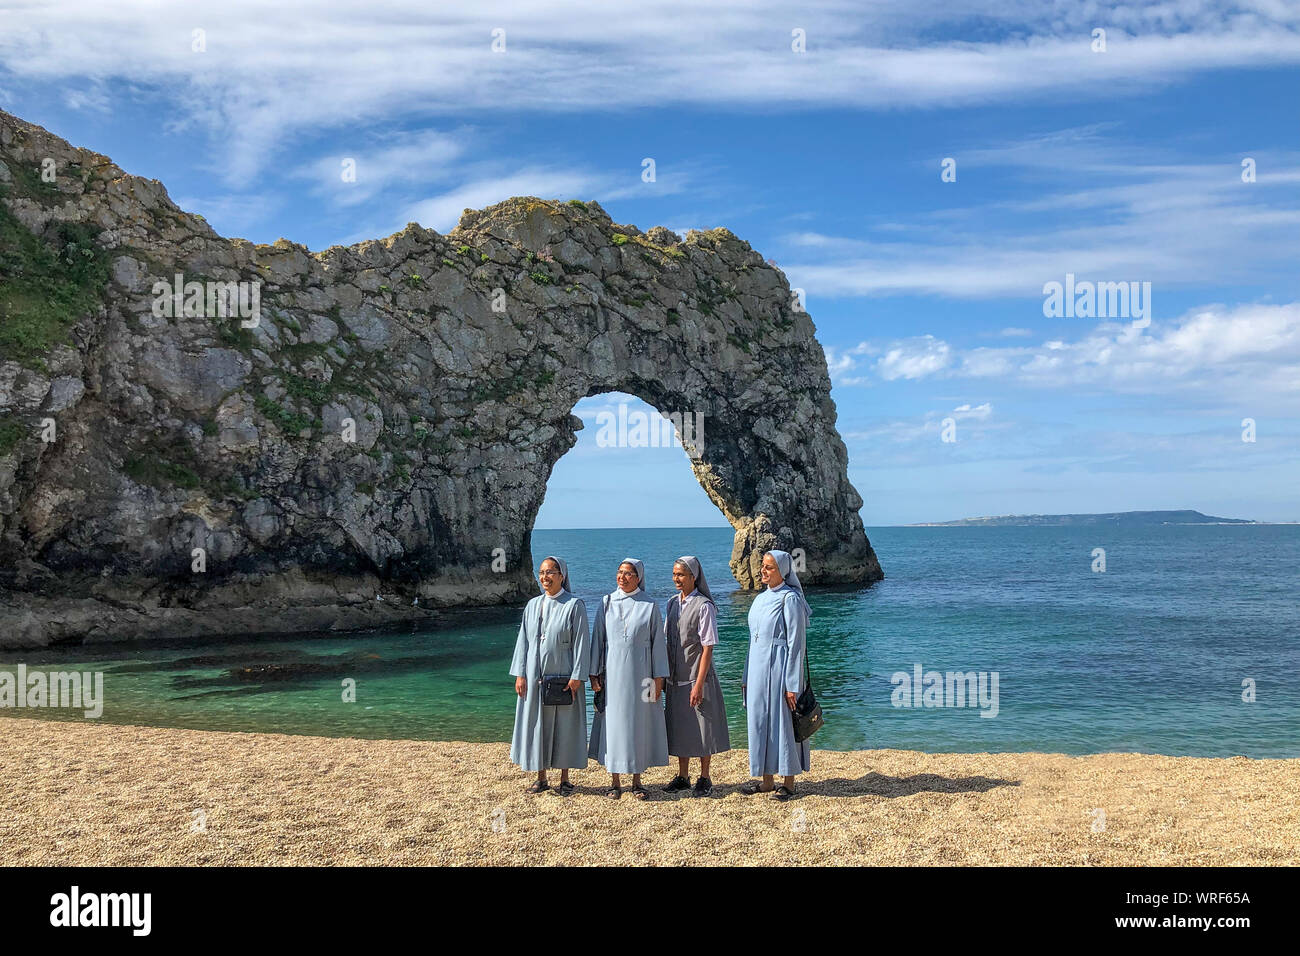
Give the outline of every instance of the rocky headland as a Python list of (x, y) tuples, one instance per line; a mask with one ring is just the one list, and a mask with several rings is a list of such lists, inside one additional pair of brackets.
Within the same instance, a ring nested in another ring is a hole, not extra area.
[(597, 203), (516, 198), (464, 216), (447, 236), (412, 224), (389, 238), (316, 252), (284, 239), (268, 246), (219, 236), (201, 217), (177, 208), (161, 183), (126, 174), (109, 160), (0, 111), (0, 646), (373, 627), (427, 616), (440, 607), (517, 602), (535, 593), (530, 535), (553, 465), (576, 441), (575, 401), (618, 390), (704, 424), (690, 467), (736, 531), (731, 570), (742, 587), (756, 588), (760, 553), (769, 548), (802, 549), (810, 584), (867, 584), (883, 576), (858, 514), (862, 501), (850, 483), (823, 351), (783, 274), (725, 228), (686, 235), (614, 223)]

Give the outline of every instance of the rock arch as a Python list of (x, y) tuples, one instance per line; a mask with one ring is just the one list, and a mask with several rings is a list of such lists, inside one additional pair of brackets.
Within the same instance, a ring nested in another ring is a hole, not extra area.
[[(850, 483), (825, 361), (809, 316), (794, 307), (785, 277), (727, 230), (676, 235), (617, 224), (596, 204), (519, 198), (466, 214), (446, 237), (412, 224), (392, 237), (314, 253), (284, 240), (268, 246), (224, 238), (171, 202), (161, 184), (126, 175), (109, 161), (0, 112), (3, 213), (57, 253), (64, 222), (100, 229), (94, 248), (104, 267), (97, 308), (67, 318), (67, 330), (42, 355), (0, 354), (0, 433), (16, 437), (0, 447), (0, 582), (11, 642), (365, 626), (426, 613), (429, 606), (513, 602), (533, 593), (531, 530), (554, 464), (576, 441), (575, 402), (607, 390), (635, 394), (663, 412), (703, 413), (705, 427), (695, 476), (736, 530), (731, 570), (742, 587), (757, 587), (757, 562), (768, 547), (803, 548), (808, 584), (868, 583), (883, 576), (857, 513), (862, 501)], [(262, 308), (255, 328), (212, 315), (159, 317), (154, 283), (180, 273), (188, 282), (258, 281)], [(39, 189), (28, 173), (50, 155), (65, 172), (53, 189)], [(36, 440), (35, 422), (53, 416), (61, 438), (52, 444)], [(196, 548), (204, 553), (204, 571), (192, 569)]]
[[(635, 395), (662, 412), (704, 421), (703, 434), (691, 463), (696, 478), (736, 531), (730, 570), (742, 587), (759, 588), (757, 569), (762, 552), (773, 547), (804, 550), (809, 583), (867, 583), (883, 576), (857, 513), (862, 503), (847, 477), (847, 452), (835, 428), (836, 416), (825, 359), (807, 314), (796, 308), (785, 277), (727, 230), (690, 234), (685, 241), (658, 227), (644, 236), (634, 227), (613, 224), (595, 202), (578, 206), (524, 198), (465, 214), (452, 236), (483, 242), (501, 241), (535, 254), (542, 253), (599, 280), (601, 288), (559, 292), (544, 284), (530, 314), (545, 315), (554, 334), (533, 348), (549, 351), (558, 360), (544, 387), (531, 389), (527, 399), (539, 409), (538, 469), (507, 489), (511, 498), (522, 503), (522, 522), (530, 531), (555, 461), (575, 443), (580, 422), (568, 412), (581, 397), (614, 391)], [(506, 360), (528, 350), (519, 339), (498, 343), (497, 354)], [(503, 449), (505, 459), (516, 458), (515, 449)]]

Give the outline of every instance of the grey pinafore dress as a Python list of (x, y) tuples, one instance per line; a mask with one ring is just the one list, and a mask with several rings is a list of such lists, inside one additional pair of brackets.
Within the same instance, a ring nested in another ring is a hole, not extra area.
[(691, 688), (699, 674), (699, 666), (703, 651), (699, 630), (700, 610), (709, 599), (696, 591), (683, 604), (676, 595), (668, 601), (665, 617), (666, 641), (669, 659), (670, 675), (666, 685), (666, 719), (669, 755), (677, 757), (701, 757), (730, 750), (730, 739), (721, 687), (712, 660), (703, 688), (703, 699), (697, 709), (690, 705)]

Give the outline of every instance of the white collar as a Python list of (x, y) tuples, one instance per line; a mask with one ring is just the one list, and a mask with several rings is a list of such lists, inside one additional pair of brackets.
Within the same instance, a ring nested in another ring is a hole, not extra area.
[(642, 593), (642, 588), (640, 586), (632, 592), (626, 592), (621, 588), (616, 588), (613, 597), (616, 599), (624, 599), (636, 597), (637, 595)]

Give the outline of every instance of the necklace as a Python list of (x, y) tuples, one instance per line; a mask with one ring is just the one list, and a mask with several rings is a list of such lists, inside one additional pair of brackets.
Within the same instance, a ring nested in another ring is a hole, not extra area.
[(626, 620), (622, 608), (621, 600), (613, 602), (615, 606), (615, 612), (618, 618), (626, 640), (630, 640), (626, 625)]

